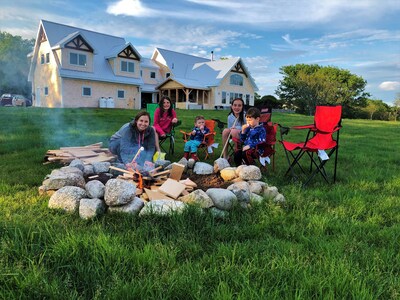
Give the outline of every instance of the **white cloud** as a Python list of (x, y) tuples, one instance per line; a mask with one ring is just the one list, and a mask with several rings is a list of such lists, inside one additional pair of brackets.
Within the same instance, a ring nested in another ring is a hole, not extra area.
[(400, 89), (400, 82), (396, 81), (385, 81), (387, 82), (382, 82), (379, 86), (380, 89), (387, 91), (396, 91), (394, 90)]
[(153, 10), (143, 6), (140, 0), (120, 0), (120, 1), (110, 4), (107, 8), (107, 13), (115, 15), (123, 15), (139, 17), (157, 15), (159, 13), (155, 10)]

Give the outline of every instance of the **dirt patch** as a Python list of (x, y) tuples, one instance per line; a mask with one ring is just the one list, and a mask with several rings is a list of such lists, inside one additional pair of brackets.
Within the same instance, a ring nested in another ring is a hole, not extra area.
[(207, 191), (207, 189), (212, 188), (221, 188), (226, 189), (230, 184), (231, 186), (232, 182), (227, 182), (222, 179), (219, 174), (201, 175), (193, 174), (189, 176), (188, 177), (188, 178), (197, 184), (197, 189), (202, 189), (203, 191)]

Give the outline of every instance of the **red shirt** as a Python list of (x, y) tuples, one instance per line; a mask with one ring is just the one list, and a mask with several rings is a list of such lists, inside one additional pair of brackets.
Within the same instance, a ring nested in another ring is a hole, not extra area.
[(168, 111), (162, 113), (160, 108), (155, 109), (154, 117), (154, 121), (153, 126), (156, 130), (156, 132), (160, 135), (162, 135), (170, 132), (173, 124), (172, 123), (172, 118), (176, 118), (176, 114), (175, 110), (172, 110), (172, 116), (168, 116)]

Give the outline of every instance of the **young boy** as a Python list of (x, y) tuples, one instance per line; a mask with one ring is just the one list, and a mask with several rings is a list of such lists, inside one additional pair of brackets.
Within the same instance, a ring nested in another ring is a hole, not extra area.
[(200, 115), (195, 117), (195, 120), (194, 124), (195, 126), (192, 131), (190, 136), (190, 140), (187, 141), (184, 146), (184, 158), (189, 159), (189, 155), (191, 152), (191, 156), (190, 159), (193, 159), (194, 161), (198, 161), (197, 152), (198, 147), (204, 139), (204, 135), (210, 132), (210, 131), (205, 125), (205, 118)]
[(246, 121), (247, 123), (243, 125), (240, 135), (240, 140), (243, 144), (243, 148), (235, 153), (234, 160), (237, 166), (241, 165), (243, 160), (247, 165), (254, 165), (255, 161), (262, 153), (264, 149), (255, 149), (258, 144), (266, 141), (266, 133), (265, 129), (262, 124), (259, 123), (260, 119), (261, 113), (259, 109), (252, 106), (246, 113)]

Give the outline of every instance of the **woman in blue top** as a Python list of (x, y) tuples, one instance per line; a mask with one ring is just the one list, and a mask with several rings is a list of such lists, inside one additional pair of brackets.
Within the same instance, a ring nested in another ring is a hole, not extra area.
[[(135, 163), (139, 166), (143, 166), (146, 161), (152, 162), (153, 156), (156, 150), (159, 151), (158, 138), (155, 129), (150, 124), (150, 117), (149, 113), (145, 111), (142, 111), (137, 114), (132, 122), (124, 124), (110, 139), (109, 146), (110, 151), (117, 156), (118, 162), (125, 164), (132, 163), (133, 158), (135, 158)], [(142, 147), (143, 150), (139, 151)]]
[[(231, 137), (239, 139), (241, 130), (243, 125), (246, 124), (245, 117), (244, 106), (245, 108), (243, 99), (239, 98), (235, 98), (231, 104), (231, 110), (228, 116), (227, 120), (228, 124), (228, 128), (224, 129), (222, 135), (222, 139), (223, 145), (225, 145), (230, 133)], [(223, 158), (228, 159), (228, 147), (225, 147), (223, 155)]]

